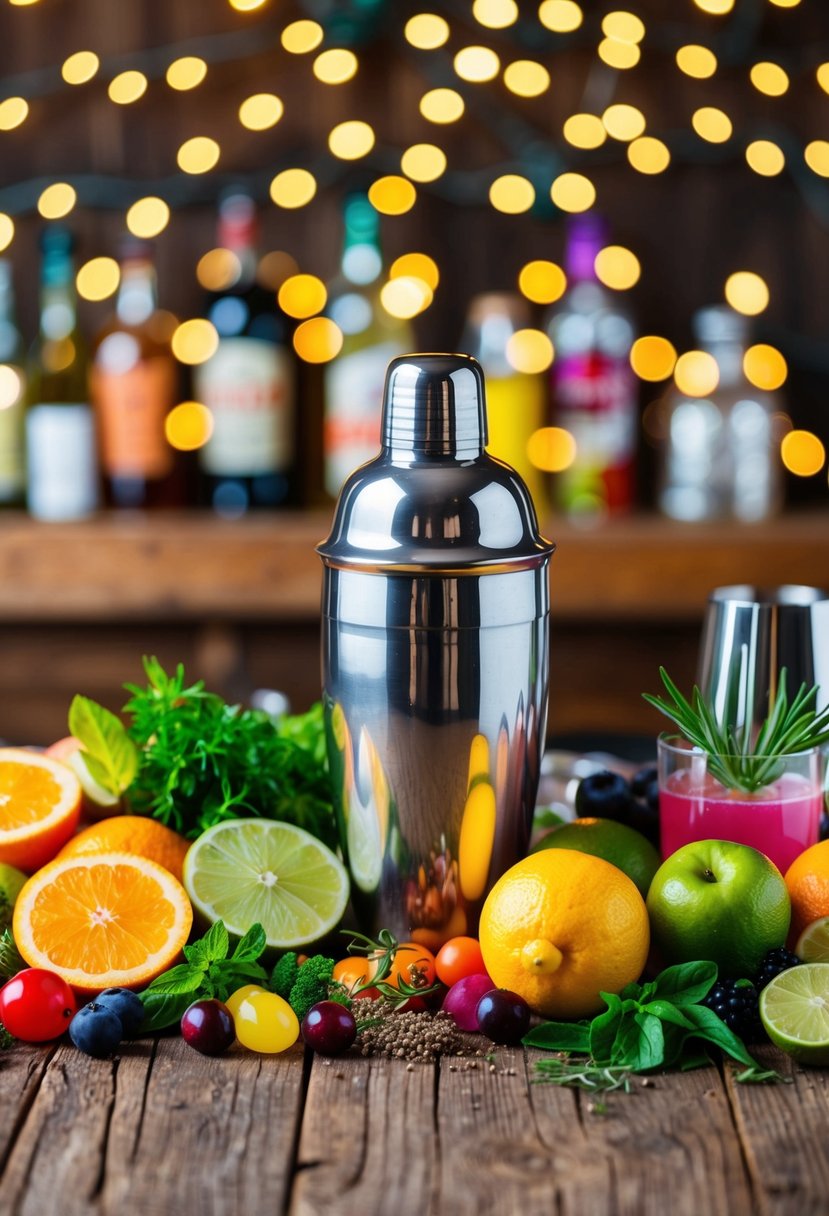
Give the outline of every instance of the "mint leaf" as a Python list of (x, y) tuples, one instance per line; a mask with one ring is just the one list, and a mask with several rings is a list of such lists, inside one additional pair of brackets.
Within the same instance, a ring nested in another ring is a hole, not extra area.
[(564, 1023), (548, 1021), (534, 1028), (522, 1040), (524, 1045), (552, 1051), (564, 1051), (578, 1053), (588, 1053), (590, 1044), (589, 1039), (590, 1026), (586, 1023)]
[(208, 963), (213, 963), (226, 960), (229, 948), (229, 936), (223, 921), (218, 920), (201, 940)]
[(151, 987), (139, 994), (144, 1006), (144, 1018), (139, 1033), (142, 1035), (156, 1032), (179, 1023), (184, 1012), (194, 1000), (194, 993), (166, 993)]
[(658, 998), (665, 999), (677, 1006), (695, 1005), (706, 997), (716, 981), (718, 972), (717, 965), (710, 961), (695, 961), (666, 968), (656, 977), (654, 995)]
[(194, 993), (202, 986), (204, 979), (204, 972), (201, 968), (192, 966), (188, 964), (181, 964), (163, 973), (154, 979), (146, 991), (170, 994)]
[(267, 943), (265, 931), (259, 922), (253, 924), (244, 936), (238, 943), (231, 957), (233, 962), (255, 962), (264, 951)]
[(77, 694), (73, 699), (69, 709), (68, 722), (69, 732), (81, 742), (84, 756), (91, 776), (111, 794), (118, 796), (128, 788), (135, 778), (138, 768), (139, 757), (138, 750), (119, 718), (108, 710), (90, 699)]

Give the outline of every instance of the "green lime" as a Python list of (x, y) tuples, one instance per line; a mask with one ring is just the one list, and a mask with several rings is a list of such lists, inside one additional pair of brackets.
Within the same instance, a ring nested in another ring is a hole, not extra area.
[(13, 866), (0, 862), (0, 934), (11, 925), (13, 909), (20, 891), (27, 880), (27, 876)]
[(633, 881), (645, 899), (653, 877), (660, 865), (659, 854), (652, 844), (641, 834), (628, 826), (609, 819), (593, 818), (581, 818), (555, 828), (538, 841), (530, 852), (534, 853), (549, 848), (571, 849), (602, 858), (616, 866)]
[(793, 967), (779, 974), (761, 992), (759, 1006), (761, 1021), (771, 1041), (801, 1063), (821, 1066), (829, 1064), (829, 963), (808, 963)]
[(807, 963), (829, 963), (829, 916), (824, 916), (808, 925), (798, 939), (795, 952), (800, 959)]
[(196, 909), (212, 923), (221, 918), (232, 935), (241, 936), (256, 922), (263, 924), (269, 946), (290, 950), (313, 942), (336, 927), (343, 915), (349, 896), (348, 876), (342, 864), (332, 852), (311, 834), (290, 824), (265, 819), (242, 819), (222, 822), (207, 830), (188, 850), (184, 867), (184, 885)]

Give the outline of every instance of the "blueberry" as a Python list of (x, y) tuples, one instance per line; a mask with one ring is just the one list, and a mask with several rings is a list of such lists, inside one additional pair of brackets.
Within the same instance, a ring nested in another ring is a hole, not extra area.
[(634, 796), (640, 799), (646, 799), (648, 788), (652, 782), (656, 782), (658, 774), (656, 766), (646, 766), (638, 770), (631, 779), (631, 789)]
[(625, 822), (631, 827), (647, 838), (658, 850), (660, 846), (660, 824), (658, 810), (653, 808), (646, 804), (634, 803)]
[(74, 1045), (84, 1053), (97, 1058), (104, 1058), (112, 1054), (119, 1045), (123, 1037), (123, 1028), (119, 1017), (110, 1009), (94, 1001), (77, 1011), (69, 1026), (69, 1036)]
[(821, 815), (819, 830), (819, 838), (821, 841), (829, 838), (829, 814), (825, 809)]
[(583, 778), (576, 790), (575, 807), (578, 817), (596, 817), (612, 819), (628, 824), (632, 805), (631, 791), (627, 782), (621, 775), (608, 771), (602, 771)]
[(143, 1022), (145, 1012), (143, 1004), (139, 996), (126, 988), (113, 987), (105, 990), (95, 998), (95, 1003), (108, 1009), (117, 1015), (121, 1022), (124, 1038), (132, 1038), (137, 1035)]

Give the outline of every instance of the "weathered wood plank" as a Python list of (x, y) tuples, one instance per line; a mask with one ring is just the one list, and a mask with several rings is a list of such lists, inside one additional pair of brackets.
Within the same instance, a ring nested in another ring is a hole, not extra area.
[(24, 1123), (55, 1049), (52, 1045), (40, 1046), (17, 1044), (12, 1048), (0, 1053), (0, 1175), (2, 1175), (16, 1139)]

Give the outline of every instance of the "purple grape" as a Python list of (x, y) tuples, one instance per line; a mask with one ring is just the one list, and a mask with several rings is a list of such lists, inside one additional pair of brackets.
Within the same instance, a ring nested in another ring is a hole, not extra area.
[(478, 1028), (476, 1012), (478, 1003), (483, 995), (492, 990), (495, 986), (487, 974), (474, 974), (461, 979), (450, 988), (444, 999), (442, 1008), (452, 1016), (459, 1029), (463, 1031), (476, 1032)]
[(222, 1053), (232, 1045), (236, 1037), (233, 1017), (226, 1005), (217, 999), (202, 999), (191, 1004), (181, 1018), (181, 1034), (187, 1044), (204, 1055), (216, 1056)]
[(351, 1011), (338, 1002), (326, 1000), (317, 1003), (309, 1010), (301, 1024), (301, 1032), (303, 1040), (314, 1052), (326, 1056), (337, 1056), (349, 1048), (356, 1038), (356, 1021)]
[(530, 1008), (522, 997), (506, 989), (493, 989), (482, 997), (478, 1003), (476, 1012), (478, 1029), (493, 1042), (506, 1045), (519, 1043), (528, 1030), (530, 1021)]

